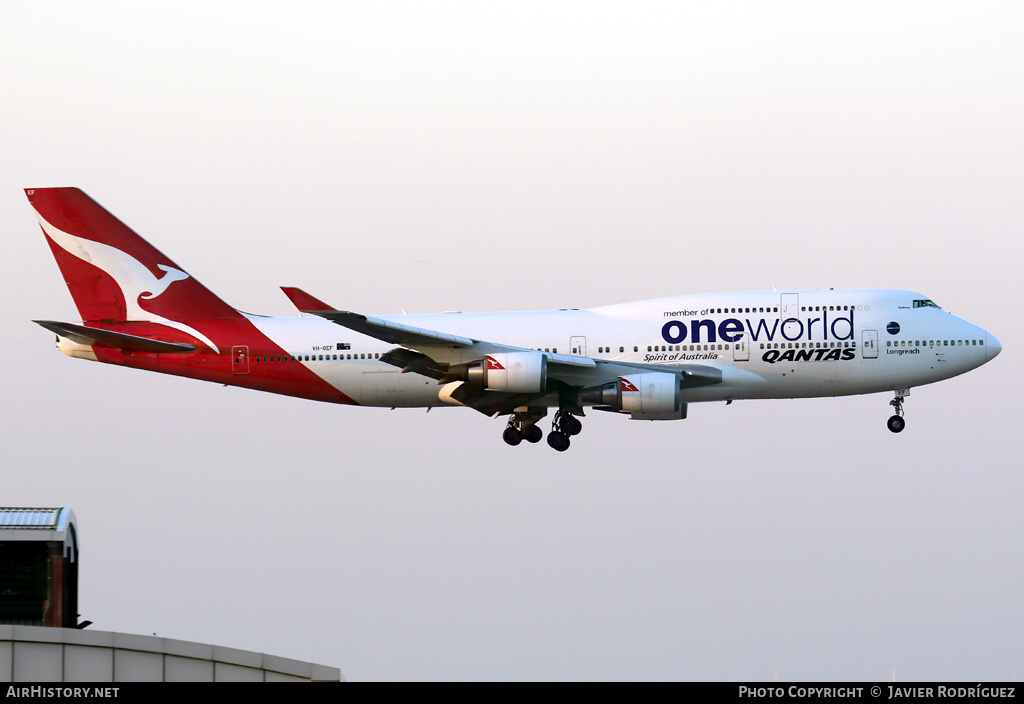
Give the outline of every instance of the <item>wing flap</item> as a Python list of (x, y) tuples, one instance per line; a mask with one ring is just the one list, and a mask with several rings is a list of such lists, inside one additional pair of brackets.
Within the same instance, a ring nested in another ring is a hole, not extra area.
[(447, 365), (439, 364), (426, 354), (402, 347), (398, 347), (381, 355), (380, 361), (400, 368), (402, 373), (415, 373), (440, 381), (446, 377)]

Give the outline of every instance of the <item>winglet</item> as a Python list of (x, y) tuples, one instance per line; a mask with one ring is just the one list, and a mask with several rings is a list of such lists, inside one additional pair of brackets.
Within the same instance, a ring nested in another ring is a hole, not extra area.
[(316, 298), (302, 290), (296, 287), (288, 287), (282, 286), (281, 289), (293, 304), (300, 312), (305, 313), (312, 311), (334, 311), (334, 307)]

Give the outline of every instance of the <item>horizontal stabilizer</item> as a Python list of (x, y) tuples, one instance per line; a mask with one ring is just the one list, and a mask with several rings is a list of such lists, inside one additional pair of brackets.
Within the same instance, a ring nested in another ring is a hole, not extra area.
[(168, 342), (122, 333), (55, 321), (37, 321), (36, 323), (56, 334), (79, 344), (117, 349), (128, 352), (151, 353), (185, 353), (194, 351), (197, 347), (190, 344)]

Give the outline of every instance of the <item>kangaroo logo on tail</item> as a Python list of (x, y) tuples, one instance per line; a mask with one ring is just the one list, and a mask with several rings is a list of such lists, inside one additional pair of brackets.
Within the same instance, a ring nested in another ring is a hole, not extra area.
[(159, 285), (151, 290), (148, 290), (140, 294), (140, 297), (147, 300), (155, 298), (163, 293), (167, 288), (171, 284), (177, 281), (189, 278), (188, 274), (178, 269), (161, 264), (156, 265), (167, 274), (159, 279), (154, 279)]
[(70, 254), (101, 269), (116, 282), (125, 298), (127, 319), (159, 323), (179, 330), (193, 336), (202, 341), (219, 354), (219, 349), (211, 340), (195, 329), (181, 322), (165, 318), (144, 309), (139, 303), (139, 299), (152, 300), (160, 296), (175, 282), (190, 278), (188, 274), (176, 268), (160, 264), (156, 264), (165, 274), (159, 278), (137, 259), (109, 245), (78, 237), (53, 226), (37, 213), (37, 217), (43, 230), (53, 241)]

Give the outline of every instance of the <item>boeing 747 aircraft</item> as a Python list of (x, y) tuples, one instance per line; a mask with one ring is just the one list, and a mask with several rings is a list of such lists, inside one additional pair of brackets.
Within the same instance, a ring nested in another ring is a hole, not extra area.
[(622, 414), (637, 420), (685, 419), (689, 403), (746, 399), (782, 399), (894, 392), (888, 428), (896, 434), (904, 429), (903, 403), (911, 388), (954, 377), (988, 362), (1000, 352), (1000, 343), (991, 333), (944, 311), (925, 295), (903, 290), (827, 290), (698, 294), (583, 309), (519, 312), (370, 316), (335, 308), (297, 288), (282, 287), (299, 312), (297, 317), (265, 317), (235, 310), (76, 187), (25, 190), (83, 322), (34, 321), (57, 335), (57, 348), (69, 356), (310, 399), (350, 405), (394, 407), (465, 406), (493, 417), (508, 416), (503, 440), (510, 445), (541, 441), (540, 421), (554, 408), (548, 445), (564, 452), (581, 429), (585, 409)]

